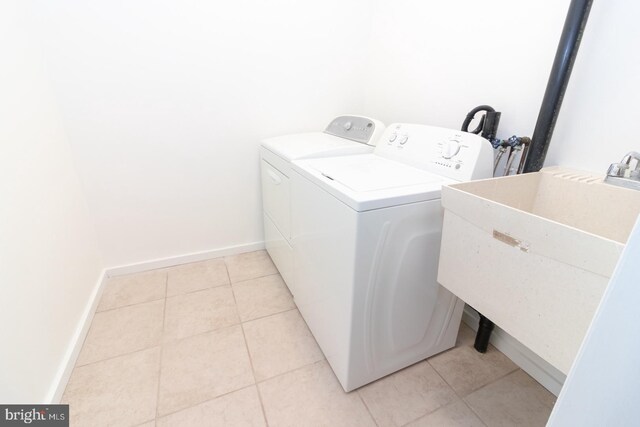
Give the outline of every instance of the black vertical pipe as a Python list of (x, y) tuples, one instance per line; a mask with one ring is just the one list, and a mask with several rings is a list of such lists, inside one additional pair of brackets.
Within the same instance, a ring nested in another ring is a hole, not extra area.
[(478, 328), (474, 344), (474, 348), (481, 353), (486, 353), (488, 347), (491, 334), (494, 328), (494, 323), (486, 317), (479, 313), (480, 316)]
[[(564, 96), (591, 8), (593, 0), (571, 0), (547, 85), (524, 167), (524, 173), (539, 171), (543, 166)], [(482, 353), (486, 352), (494, 325), (492, 321), (480, 313), (479, 326), (473, 348)]]
[(543, 166), (547, 152), (571, 73), (587, 21), (593, 0), (571, 0), (569, 8), (555, 57), (534, 131), (529, 151), (524, 168), (525, 173), (539, 171)]

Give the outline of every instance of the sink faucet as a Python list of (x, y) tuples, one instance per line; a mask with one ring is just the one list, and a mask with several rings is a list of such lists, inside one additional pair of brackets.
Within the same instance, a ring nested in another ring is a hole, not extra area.
[(610, 165), (605, 178), (605, 182), (615, 185), (633, 189), (640, 190), (640, 153), (633, 151), (625, 155), (620, 163), (614, 163)]

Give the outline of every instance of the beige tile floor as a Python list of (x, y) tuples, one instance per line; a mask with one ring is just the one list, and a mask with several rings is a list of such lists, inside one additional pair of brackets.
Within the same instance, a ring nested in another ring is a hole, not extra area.
[(455, 348), (349, 393), (342, 390), (271, 261), (263, 250), (244, 254), (111, 279), (107, 283), (87, 337), (63, 397), (63, 402), (70, 404), (72, 426), (331, 426), (541, 426), (545, 424), (555, 400), (552, 395), (492, 346), (484, 356), (472, 350), (473, 332), (463, 324)]

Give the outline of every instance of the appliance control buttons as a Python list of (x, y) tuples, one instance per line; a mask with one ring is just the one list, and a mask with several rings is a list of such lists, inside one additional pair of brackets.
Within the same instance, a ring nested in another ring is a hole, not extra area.
[(403, 145), (407, 142), (409, 137), (407, 136), (409, 135), (405, 135), (401, 137), (399, 141), (399, 144)]
[(460, 149), (460, 143), (455, 140), (451, 140), (444, 143), (442, 149), (442, 157), (446, 159), (450, 159), (458, 153)]
[(394, 142), (397, 138), (397, 132), (396, 134), (395, 132), (390, 135), (388, 140), (390, 144), (391, 143)]
[(349, 121), (345, 122), (343, 126), (346, 131), (347, 129), (347, 131), (351, 129), (352, 125), (353, 124)]
[(434, 163), (440, 166), (444, 167), (449, 168), (453, 167), (451, 163), (450, 162), (446, 162), (436, 161)]

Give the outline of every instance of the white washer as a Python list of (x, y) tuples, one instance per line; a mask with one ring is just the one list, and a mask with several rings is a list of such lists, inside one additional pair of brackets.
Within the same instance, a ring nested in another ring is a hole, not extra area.
[(479, 136), (455, 130), (408, 124), (394, 124), (386, 129), (372, 154), (294, 161), (292, 179), (292, 241), (297, 305), (344, 389), (349, 391), (452, 347), (455, 343), (464, 303), (436, 282), (442, 224), (441, 189), (443, 184), (492, 176), (493, 150), (490, 143)]
[(292, 294), (296, 295), (292, 272), (292, 249), (290, 243), (291, 232), (290, 189), (291, 161), (297, 159), (368, 153), (373, 151), (375, 143), (384, 130), (384, 126), (380, 121), (360, 116), (341, 116), (332, 120), (324, 132), (305, 133), (269, 138), (262, 141), (261, 154), (261, 172), (265, 237), (266, 248)]

